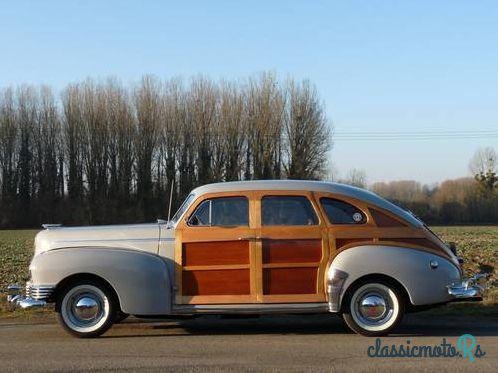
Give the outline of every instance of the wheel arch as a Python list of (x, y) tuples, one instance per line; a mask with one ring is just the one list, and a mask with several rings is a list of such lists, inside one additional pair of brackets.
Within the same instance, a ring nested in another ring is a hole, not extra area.
[(340, 311), (343, 313), (348, 304), (348, 302), (354, 290), (358, 287), (364, 284), (374, 282), (378, 282), (393, 286), (396, 290), (400, 292), (405, 307), (411, 307), (412, 305), (408, 292), (404, 285), (399, 281), (393, 277), (382, 273), (373, 273), (364, 275), (356, 279), (345, 289), (341, 304)]
[(100, 282), (110, 290), (116, 302), (116, 306), (119, 311), (121, 311), (121, 301), (119, 295), (114, 287), (110, 282), (103, 277), (94, 273), (86, 272), (72, 274), (64, 278), (56, 284), (54, 291), (53, 297), (52, 297), (55, 302), (55, 308), (58, 313), (60, 305), (57, 301), (62, 291), (64, 291), (70, 284), (80, 282), (87, 280)]

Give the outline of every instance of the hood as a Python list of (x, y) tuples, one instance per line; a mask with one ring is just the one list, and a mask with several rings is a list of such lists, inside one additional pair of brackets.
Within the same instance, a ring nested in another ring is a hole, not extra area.
[(38, 233), (35, 239), (35, 255), (51, 250), (63, 248), (78, 247), (103, 247), (128, 249), (148, 252), (156, 254), (158, 251), (160, 235), (164, 235), (173, 236), (172, 229), (161, 229), (162, 225), (154, 223), (152, 224), (120, 225), (92, 226), (78, 227), (52, 227), (44, 230)]

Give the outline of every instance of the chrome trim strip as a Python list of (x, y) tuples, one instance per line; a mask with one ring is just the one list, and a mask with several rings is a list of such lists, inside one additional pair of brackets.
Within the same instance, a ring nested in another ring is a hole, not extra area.
[(62, 224), (42, 224), (42, 228), (47, 229), (47, 230), (53, 228), (57, 228), (62, 227)]
[(45, 306), (48, 300), (53, 292), (55, 287), (51, 286), (34, 286), (28, 282), (25, 288), (26, 295), (25, 296), (21, 294), (23, 288), (17, 285), (12, 285), (8, 286), (9, 295), (7, 296), (7, 300), (10, 304), (14, 306), (18, 306), (24, 309), (26, 308), (41, 307)]
[(55, 289), (55, 286), (45, 285), (32, 285), (29, 281), (26, 285), (25, 294), (26, 292), (26, 297), (35, 299), (36, 300), (41, 300), (45, 301), (48, 300), (53, 293)]
[(173, 313), (178, 314), (204, 313), (225, 314), (257, 314), (280, 313), (301, 313), (305, 312), (324, 313), (328, 311), (328, 307), (327, 303), (292, 303), (290, 304), (256, 304), (210, 305), (177, 305), (173, 306)]
[(92, 242), (118, 242), (122, 241), (141, 242), (147, 242), (170, 241), (174, 241), (174, 238), (165, 237), (161, 238), (157, 237), (153, 237), (155, 238), (121, 238), (99, 239), (87, 239), (85, 238), (73, 240), (68, 240), (64, 239), (58, 240), (54, 240), (51, 242), (56, 243), (69, 243)]
[(340, 312), (340, 302), (341, 296), (343, 289), (344, 283), (349, 275), (345, 272), (334, 268), (330, 268), (328, 273), (327, 284), (328, 307), (329, 312)]

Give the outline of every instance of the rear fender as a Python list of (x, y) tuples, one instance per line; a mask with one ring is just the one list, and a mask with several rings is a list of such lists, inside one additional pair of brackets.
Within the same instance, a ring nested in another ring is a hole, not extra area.
[[(351, 248), (341, 252), (335, 257), (328, 270), (328, 288), (330, 309), (334, 311), (341, 309), (341, 303), (348, 288), (356, 281), (363, 277), (378, 274), (392, 278), (402, 285), (408, 295), (411, 305), (427, 305), (447, 302), (452, 299), (447, 290), (447, 285), (460, 280), (460, 271), (455, 265), (445, 258), (423, 251), (410, 248), (378, 245), (366, 245)], [(436, 268), (431, 267), (431, 262), (436, 263)]]

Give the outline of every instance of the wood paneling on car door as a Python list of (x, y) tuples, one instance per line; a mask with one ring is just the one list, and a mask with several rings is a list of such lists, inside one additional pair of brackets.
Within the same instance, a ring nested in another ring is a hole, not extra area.
[(267, 196), (273, 198), (279, 196), (284, 197), (303, 197), (309, 200), (316, 216), (316, 221), (310, 220), (309, 224), (297, 225), (279, 225), (261, 224), (262, 278), (262, 293), (261, 300), (265, 303), (283, 303), (320, 302), (326, 300), (324, 285), (325, 266), (328, 260), (329, 251), (327, 234), (321, 215), (311, 192), (303, 191), (261, 191), (258, 198), (263, 199)]
[(317, 275), (318, 269), (317, 265), (312, 267), (282, 268), (265, 268), (263, 272), (263, 293), (266, 295), (317, 294)]
[(251, 214), (250, 192), (230, 193), (223, 192), (203, 195), (193, 203), (185, 215), (187, 219), (204, 200), (228, 197), (247, 197), (249, 205), (249, 225), (233, 226), (190, 226), (184, 218), (179, 224), (176, 233), (176, 242), (175, 256), (176, 268), (175, 277), (176, 293), (175, 300), (176, 304), (208, 304), (249, 303), (256, 302), (256, 295), (253, 289), (251, 276), (254, 259), (254, 251), (256, 232)]
[(249, 242), (241, 240), (231, 240), (233, 241), (215, 242), (194, 242), (184, 243), (182, 249), (182, 264), (184, 267), (195, 266), (227, 265), (242, 264), (249, 264)]
[(230, 269), (208, 270), (191, 270), (183, 271), (182, 278), (184, 295), (189, 296), (233, 295), (250, 295), (250, 272), (248, 268), (246, 269)]
[(320, 262), (322, 255), (322, 244), (321, 239), (275, 239), (273, 240), (263, 239), (263, 264), (278, 263), (315, 263)]

